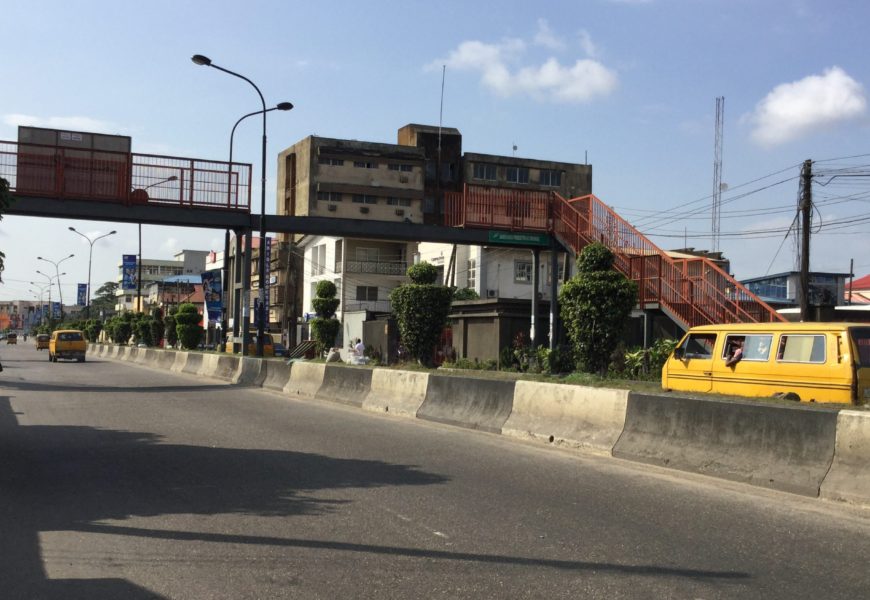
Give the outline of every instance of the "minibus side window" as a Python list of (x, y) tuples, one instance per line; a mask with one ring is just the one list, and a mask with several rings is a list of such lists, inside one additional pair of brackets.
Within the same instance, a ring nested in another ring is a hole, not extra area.
[(743, 360), (752, 361), (767, 361), (769, 358), (772, 339), (772, 335), (746, 335), (745, 338)]
[(716, 334), (699, 333), (689, 335), (684, 344), (685, 351), (684, 355), (687, 359), (691, 358), (706, 359), (712, 358), (713, 351), (716, 340)]
[(825, 335), (782, 335), (777, 352), (777, 360), (781, 362), (824, 363), (826, 359), (825, 346)]
[(851, 328), (851, 335), (857, 351), (856, 364), (860, 367), (870, 367), (870, 328)]

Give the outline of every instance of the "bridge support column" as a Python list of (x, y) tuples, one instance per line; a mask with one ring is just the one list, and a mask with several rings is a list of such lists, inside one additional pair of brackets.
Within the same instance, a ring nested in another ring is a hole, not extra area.
[(535, 248), (532, 252), (533, 263), (532, 268), (532, 289), (531, 308), (530, 331), (530, 344), (531, 348), (535, 348), (538, 340), (538, 321), (537, 317), (538, 313), (538, 300), (540, 284), (540, 250)]
[(250, 341), (250, 318), (249, 314), (250, 310), (251, 267), (252, 259), (252, 238), (253, 230), (249, 228), (244, 231), (245, 239), (245, 253), (243, 263), (242, 283), (241, 294), (241, 315), (242, 337), (243, 343), (241, 351), (242, 356), (248, 355), (248, 348)]
[(559, 334), (559, 324), (558, 320), (559, 316), (558, 297), (558, 253), (555, 247), (551, 247), (550, 256), (550, 311), (549, 350), (554, 350), (557, 346)]

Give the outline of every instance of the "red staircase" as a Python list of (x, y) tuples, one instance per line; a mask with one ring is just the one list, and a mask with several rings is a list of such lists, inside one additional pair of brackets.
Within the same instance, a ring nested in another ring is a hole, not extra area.
[(447, 225), (541, 232), (545, 230), (553, 235), (564, 245), (577, 253), (590, 243), (601, 242), (614, 253), (616, 269), (638, 284), (640, 307), (659, 308), (676, 322), (686, 328), (697, 325), (738, 322), (766, 322), (785, 321), (774, 310), (707, 258), (673, 259), (592, 194), (567, 200), (554, 193), (548, 194), (546, 222), (542, 217), (541, 192), (526, 192), (470, 186), (460, 193), (446, 193), (445, 216)]

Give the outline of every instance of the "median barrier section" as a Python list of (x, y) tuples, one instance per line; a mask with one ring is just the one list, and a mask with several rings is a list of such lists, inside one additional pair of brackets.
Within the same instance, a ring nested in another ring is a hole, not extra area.
[(186, 366), (187, 362), (190, 352), (181, 350), (183, 351), (175, 351), (175, 359), (170, 368), (172, 372), (183, 373)]
[(260, 363), (264, 362), (257, 357), (244, 355), (246, 356), (237, 356), (237, 367), (231, 379), (232, 384), (259, 386), (262, 379), (261, 371), (263, 367)]
[(162, 352), (156, 349), (152, 348), (148, 348), (143, 351), (140, 350), (137, 362), (138, 362), (147, 366), (154, 367), (156, 363), (159, 356)]
[(254, 385), (259, 385), (264, 388), (272, 390), (283, 391), (289, 382), (290, 379), (291, 367), (282, 360), (263, 360), (259, 362), (261, 366)]
[(176, 359), (176, 351), (172, 350), (163, 350), (156, 353), (159, 354), (153, 367), (163, 370), (171, 371)]
[(325, 370), (322, 384), (315, 395), (315, 399), (326, 400), (361, 407), (371, 388), (372, 368), (341, 366), (327, 364)]
[(194, 352), (188, 352), (186, 361), (180, 371), (187, 374), (198, 375), (203, 365), (203, 354)]
[(292, 362), (289, 380), (283, 391), (291, 395), (312, 399), (314, 398), (323, 382), (326, 364), (324, 363), (313, 363), (301, 361)]
[(500, 433), (512, 410), (515, 387), (515, 382), (490, 379), (436, 375), (430, 375), (428, 382), (425, 399), (417, 412), (417, 418), (495, 433)]
[(233, 379), (239, 367), (239, 356), (215, 354), (201, 354), (201, 361), (198, 373), (200, 376), (216, 378), (229, 381)]
[(790, 407), (630, 393), (628, 400), (624, 430), (613, 449), (613, 456), (630, 460), (722, 478), (809, 496), (818, 496), (820, 486), (833, 461), (837, 422), (837, 413), (800, 407)]
[(530, 381), (516, 381), (511, 414), (502, 428), (502, 434), (527, 439), (534, 439), (575, 448), (610, 454), (623, 429), (629, 392), (624, 390), (578, 386)]
[(413, 418), (425, 399), (429, 378), (429, 373), (377, 368), (372, 371), (371, 382), (371, 387), (362, 404), (363, 409), (375, 412), (384, 412)]
[(105, 356), (112, 359), (117, 359), (119, 354), (121, 350), (121, 346), (116, 345), (112, 345), (107, 348)]
[(870, 505), (870, 412), (843, 410), (837, 415), (836, 441), (833, 463), (821, 486), (820, 496), (830, 499)]
[(131, 354), (131, 350), (134, 349), (129, 346), (119, 346), (117, 353), (115, 357), (118, 360), (129, 360)]

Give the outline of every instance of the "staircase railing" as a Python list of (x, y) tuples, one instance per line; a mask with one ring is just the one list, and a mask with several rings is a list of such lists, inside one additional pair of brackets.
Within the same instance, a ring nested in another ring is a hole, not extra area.
[(615, 268), (638, 283), (640, 304), (658, 302), (687, 326), (717, 323), (783, 321), (784, 319), (765, 303), (707, 258), (673, 259), (597, 198), (589, 195), (567, 200), (553, 193), (552, 212), (553, 234), (577, 253), (589, 243), (601, 242), (615, 254)]

